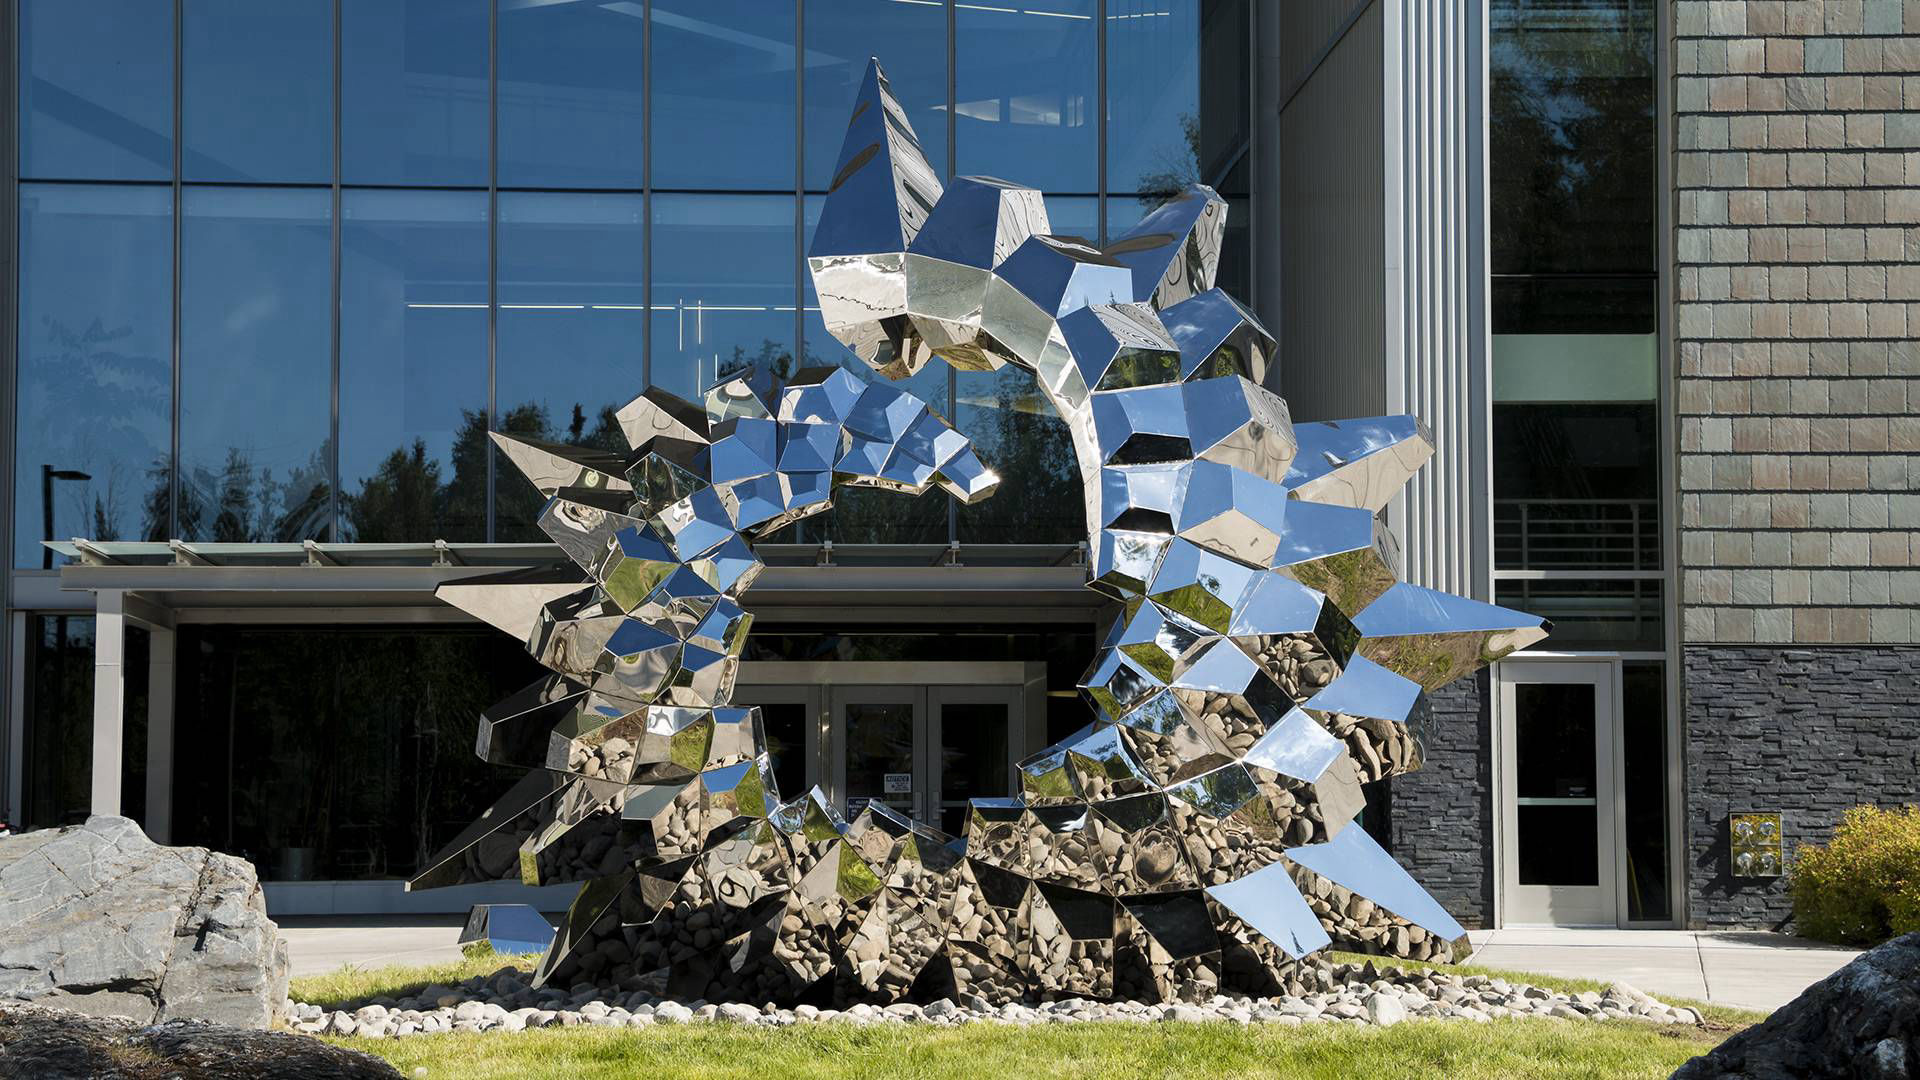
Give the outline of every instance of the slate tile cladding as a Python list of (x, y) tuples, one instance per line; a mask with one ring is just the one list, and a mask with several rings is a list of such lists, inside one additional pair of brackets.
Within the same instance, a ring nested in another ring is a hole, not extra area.
[(1484, 670), (1429, 693), (1425, 706), (1424, 765), (1419, 771), (1390, 779), (1389, 846), (1398, 861), (1463, 925), (1472, 928), (1490, 926), (1493, 909), (1492, 786), (1488, 675)]
[(1672, 10), (1674, 316), (1683, 641), (1700, 643), (1920, 643), (1920, 328), (1920, 0), (1677, 0)]
[(1687, 646), (1683, 651), (1687, 700), (1685, 854), (1691, 926), (1772, 928), (1791, 913), (1784, 879), (1734, 878), (1729, 869), (1727, 814), (1738, 811), (1781, 811), (1789, 854), (1801, 842), (1825, 842), (1845, 809), (1864, 802), (1890, 806), (1920, 802), (1920, 647), (1747, 647)]

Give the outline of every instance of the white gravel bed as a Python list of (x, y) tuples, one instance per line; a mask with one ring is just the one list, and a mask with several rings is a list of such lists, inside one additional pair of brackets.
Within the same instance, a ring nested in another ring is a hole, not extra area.
[(1503, 1017), (1538, 1017), (1562, 1020), (1637, 1020), (1661, 1024), (1698, 1024), (1702, 1018), (1692, 1009), (1664, 1004), (1629, 985), (1616, 982), (1602, 992), (1565, 993), (1498, 978), (1387, 968), (1379, 971), (1368, 965), (1334, 965), (1337, 990), (1295, 997), (1259, 998), (1219, 996), (1203, 1001), (1151, 1005), (1075, 998), (994, 1005), (975, 995), (928, 1004), (854, 1005), (845, 1010), (672, 1000), (643, 989), (625, 993), (584, 983), (569, 990), (528, 987), (522, 971), (510, 968), (454, 986), (430, 986), (407, 998), (376, 998), (352, 1010), (330, 1010), (318, 1005), (289, 1001), (290, 1027), (303, 1033), (389, 1037), (457, 1031), (512, 1032), (536, 1028), (582, 1026), (644, 1028), (657, 1024), (732, 1023), (777, 1027), (806, 1023), (961, 1025), (988, 1022), (1022, 1025), (1073, 1022), (1222, 1022), (1291, 1026), (1326, 1023), (1389, 1025), (1411, 1020), (1454, 1020), (1484, 1022)]

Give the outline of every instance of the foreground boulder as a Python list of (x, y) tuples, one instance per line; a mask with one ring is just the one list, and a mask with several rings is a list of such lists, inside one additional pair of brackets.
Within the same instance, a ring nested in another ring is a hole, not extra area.
[(1766, 1021), (1731, 1038), (1710, 1053), (1687, 1063), (1673, 1075), (1674, 1080), (1763, 1080), (1863, 1078), (1867, 1080), (1905, 1080), (1920, 1076), (1920, 932), (1895, 939), (1867, 952), (1772, 1014)]
[(305, 1036), (186, 1021), (174, 1021), (150, 1026), (119, 1018), (101, 1018), (27, 1005), (0, 1006), (0, 1076), (60, 1080), (256, 1080), (268, 1076), (290, 1080), (390, 1080), (401, 1075), (380, 1059)]
[(24, 1000), (95, 1015), (125, 1017), (147, 1024), (183, 1017), (254, 1028), (268, 1027), (285, 1006), (289, 962), (250, 863), (201, 848), (156, 846), (130, 819), (100, 816), (81, 826), (35, 832), (0, 839), (0, 999)]

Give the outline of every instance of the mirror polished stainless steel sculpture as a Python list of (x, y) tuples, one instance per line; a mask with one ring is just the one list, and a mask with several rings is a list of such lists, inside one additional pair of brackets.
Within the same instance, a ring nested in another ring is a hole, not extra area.
[(938, 357), (961, 369), (1029, 369), (1070, 430), (1084, 482), (1094, 588), (1115, 599), (1120, 613), (1082, 684), (1096, 719), (1021, 765), (1017, 794), (972, 800), (964, 837), (952, 837), (874, 801), (849, 822), (819, 789), (782, 798), (757, 710), (727, 707), (750, 618), (739, 599), (762, 567), (750, 540), (827, 507), (838, 484), (984, 499), (998, 482), (965, 438), (913, 396), (837, 368), (807, 369), (786, 383), (753, 369), (722, 378), (697, 406), (651, 388), (618, 413), (632, 453), (618, 455), (494, 434), (501, 451), (549, 498), (539, 522), (576, 566), (472, 578), (441, 586), (441, 598), (519, 637), (553, 674), (482, 716), (477, 752), (533, 771), (409, 885), (419, 888), (517, 875), (527, 883), (585, 882), (537, 976), (544, 981), (649, 981), (700, 997), (774, 1000), (1078, 994), (1158, 1000), (1299, 986), (1300, 959), (1338, 939), (1378, 952), (1425, 958), (1465, 955), (1465, 931), (1356, 823), (1365, 784), (1419, 768), (1421, 695), (1545, 636), (1543, 619), (1398, 582), (1396, 547), (1378, 512), (1433, 452), (1429, 432), (1411, 416), (1299, 425), (1263, 383), (1275, 345), (1254, 317), (1213, 284), (1227, 207), (1197, 185), (1103, 248), (1049, 231), (1041, 193), (997, 179), (961, 177), (942, 189), (877, 64), (868, 70), (808, 259), (828, 329), (877, 372), (900, 379)]

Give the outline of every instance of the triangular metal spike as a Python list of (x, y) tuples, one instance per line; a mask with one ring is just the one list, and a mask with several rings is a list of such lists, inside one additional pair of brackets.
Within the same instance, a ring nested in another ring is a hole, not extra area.
[(1398, 415), (1293, 425), (1298, 449), (1284, 483), (1297, 498), (1327, 504), (1362, 508), (1376, 512), (1383, 509), (1435, 452), (1434, 438), (1425, 424), (1412, 415)]
[(1451, 942), (1464, 937), (1466, 930), (1391, 857), (1363, 828), (1346, 828), (1326, 843), (1291, 848), (1285, 853), (1290, 860), (1371, 901), (1390, 912)]
[(631, 485), (625, 478), (626, 462), (622, 455), (587, 447), (552, 443), (497, 431), (490, 433), (492, 440), (512, 464), (544, 495), (550, 497), (562, 488), (575, 487), (622, 492), (632, 491)]
[(1302, 896), (1283, 863), (1273, 863), (1235, 881), (1209, 887), (1206, 891), (1209, 896), (1293, 958), (1298, 959), (1330, 944), (1331, 939)]
[(472, 577), (443, 583), (434, 590), (436, 598), (510, 634), (522, 642), (527, 641), (539, 619), (539, 613), (546, 604), (560, 597), (579, 590), (590, 582), (577, 567), (565, 565), (534, 567)]
[(1352, 620), (1364, 637), (1357, 650), (1358, 654), (1431, 690), (1546, 638), (1552, 624), (1541, 617), (1402, 582), (1384, 593)]
[(860, 88), (808, 257), (853, 256), (905, 251), (942, 195), (942, 187), (876, 60), (871, 60)]

